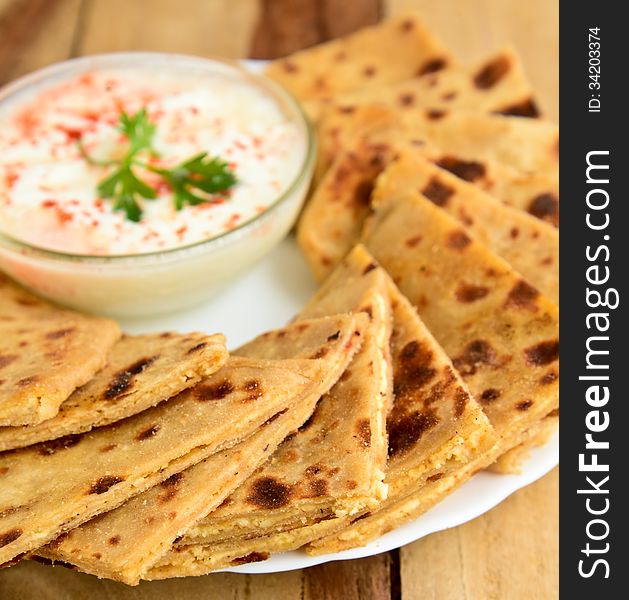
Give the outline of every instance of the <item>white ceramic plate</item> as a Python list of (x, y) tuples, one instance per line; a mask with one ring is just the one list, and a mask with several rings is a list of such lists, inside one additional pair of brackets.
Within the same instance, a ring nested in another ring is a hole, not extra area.
[[(292, 237), (285, 240), (258, 264), (206, 304), (183, 313), (156, 318), (121, 322), (124, 330), (135, 333), (165, 330), (221, 332), (226, 334), (229, 347), (233, 348), (269, 329), (283, 326), (304, 304), (317, 287)], [(242, 573), (271, 573), (303, 568), (330, 561), (358, 558), (373, 555), (399, 547), (431, 533), (461, 524), (486, 512), (517, 490), (538, 479), (558, 464), (559, 444), (557, 435), (543, 447), (533, 450), (520, 475), (503, 475), (481, 472), (435, 507), (416, 520), (389, 533), (367, 546), (333, 554), (311, 557), (299, 551), (274, 555), (266, 561), (244, 565), (230, 570)]]

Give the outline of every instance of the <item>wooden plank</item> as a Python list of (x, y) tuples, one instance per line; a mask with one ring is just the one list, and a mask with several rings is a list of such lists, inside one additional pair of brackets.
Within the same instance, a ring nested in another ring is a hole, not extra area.
[(66, 59), (70, 56), (73, 40), (78, 19), (81, 0), (2, 0), (0, 7), (0, 85), (26, 73), (51, 63)]
[(235, 58), (246, 56), (252, 31), (257, 18), (258, 0), (210, 0), (153, 0), (149, 2), (138, 0), (86, 0), (83, 26), (77, 42), (77, 51), (81, 54), (131, 50), (146, 50), (183, 53), (207, 56), (212, 55)]
[(386, 14), (391, 15), (407, 9), (417, 9), (422, 13), (428, 26), (434, 30), (463, 62), (472, 62), (507, 44), (513, 45), (520, 53), (542, 109), (548, 118), (558, 121), (558, 88), (559, 82), (558, 67), (558, 0), (528, 0), (524, 3), (513, 0), (439, 0), (383, 0)]
[(457, 600), (461, 598), (482, 598), (488, 600), (526, 600), (530, 598), (544, 600), (558, 597), (558, 467), (537, 482), (517, 492), (487, 514), (456, 528), (434, 534), (411, 544), (401, 550), (402, 597), (406, 600)]
[(361, 559), (326, 563), (304, 571), (304, 600), (395, 600), (391, 595), (391, 556), (387, 553)]
[(334, 0), (261, 0), (260, 18), (257, 23), (251, 46), (250, 56), (256, 58), (270, 59), (283, 56), (304, 48), (350, 33), (360, 28), (377, 22), (380, 17), (380, 0), (356, 0), (340, 3)]

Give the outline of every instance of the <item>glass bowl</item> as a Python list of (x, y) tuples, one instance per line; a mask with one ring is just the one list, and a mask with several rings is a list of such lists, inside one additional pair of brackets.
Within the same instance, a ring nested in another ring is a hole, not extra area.
[(312, 127), (297, 101), (272, 81), (235, 62), (162, 53), (129, 52), (98, 55), (69, 60), (43, 69), (19, 79), (0, 90), (0, 106), (18, 94), (45, 87), (57, 80), (95, 69), (134, 65), (175, 66), (182, 69), (196, 69), (200, 71), (233, 70), (273, 99), (289, 121), (296, 124), (302, 133), (305, 141), (304, 159), (297, 174), (285, 190), (261, 213), (233, 229), (214, 237), (187, 245), (150, 253), (103, 256), (73, 254), (50, 250), (26, 243), (0, 231), (0, 269), (34, 292), (64, 305), (94, 313), (117, 317), (141, 317), (180, 310), (201, 302), (215, 294), (226, 283), (266, 254), (289, 232), (299, 213), (311, 180), (315, 156), (315, 140)]

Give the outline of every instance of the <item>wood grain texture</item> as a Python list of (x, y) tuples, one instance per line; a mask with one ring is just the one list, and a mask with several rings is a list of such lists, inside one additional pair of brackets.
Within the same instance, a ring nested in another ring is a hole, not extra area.
[(488, 513), (464, 525), (428, 536), (401, 549), (401, 580), (404, 600), (457, 600), (462, 598), (490, 600), (550, 599), (558, 597), (558, 467), (537, 482), (517, 492)]
[(0, 9), (0, 85), (40, 67), (69, 58), (78, 21), (81, 0), (1, 0)]
[(304, 600), (389, 600), (391, 596), (391, 556), (387, 553), (362, 559), (326, 563), (304, 571)]
[(251, 58), (270, 59), (280, 57), (296, 51), (352, 32), (362, 27), (377, 23), (381, 16), (381, 5), (379, 0), (352, 0), (352, 2), (339, 2), (335, 0), (261, 0), (262, 6), (252, 40), (250, 54)]
[[(510, 41), (520, 51), (543, 108), (552, 119), (558, 116), (558, 1), (547, 0), (354, 0), (350, 3), (337, 0), (0, 0), (0, 83), (71, 55), (124, 50), (155, 50), (205, 55), (274, 57), (338, 36), (374, 22), (383, 14), (393, 14), (406, 8), (419, 8), (429, 26), (448, 43), (463, 62), (472, 61)], [(437, 600), (548, 599), (557, 597), (558, 578), (557, 553), (557, 469), (543, 479), (518, 492), (490, 512), (465, 525), (424, 538), (398, 551), (362, 560), (337, 562), (301, 571), (267, 575), (215, 574), (199, 578), (146, 583), (134, 588), (66, 570), (28, 562), (0, 572), (0, 598), (8, 600), (63, 600), (86, 599), (181, 600), (195, 598), (282, 600), (357, 599), (398, 600), (432, 599)]]
[(76, 47), (77, 54), (86, 54), (130, 50), (143, 50), (173, 52), (206, 56), (213, 55), (235, 58), (246, 55), (257, 14), (258, 0), (85, 0), (84, 13)]

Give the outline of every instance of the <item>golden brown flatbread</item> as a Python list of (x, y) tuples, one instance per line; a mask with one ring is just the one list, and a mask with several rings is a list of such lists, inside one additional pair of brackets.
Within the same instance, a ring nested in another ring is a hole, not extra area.
[[(436, 38), (426, 28), (416, 12), (408, 12), (399, 16), (360, 30), (350, 35), (299, 52), (271, 63), (266, 70), (266, 74), (284, 87), (302, 102), (316, 101), (357, 89), (378, 88), (384, 85), (408, 79), (416, 76), (439, 71), (452, 61), (450, 54)], [(319, 104), (315, 103), (309, 105), (315, 117)]]
[(418, 194), (408, 194), (375, 216), (376, 223), (365, 240), (366, 245), (417, 309), (422, 319), (450, 357), (500, 436), (523, 430), (558, 407), (558, 309), (505, 262), (467, 234), (458, 221)]
[(450, 111), (435, 119), (431, 112), (421, 109), (411, 109), (400, 114), (381, 105), (362, 105), (349, 112), (331, 108), (318, 123), (319, 155), (315, 178), (318, 183), (336, 159), (362, 137), (369, 144), (383, 148), (399, 142), (415, 144), (425, 157), (461, 178), (478, 186), (507, 204), (525, 211), (556, 226), (559, 221), (558, 129), (554, 124), (536, 119), (488, 115), (466, 111)]
[(468, 462), (446, 465), (427, 474), (422, 485), (399, 487), (399, 494), (392, 493), (379, 509), (354, 520), (345, 519), (343, 530), (329, 532), (332, 524), (321, 528), (324, 537), (310, 543), (306, 549), (313, 554), (334, 552), (362, 545), (420, 515), (480, 469), (486, 468), (510, 450), (528, 441), (530, 434), (558, 405), (558, 316), (556, 307), (526, 282), (504, 262), (466, 234), (458, 222), (427, 200), (417, 195), (408, 195), (397, 202), (383, 207), (366, 239), (368, 246), (415, 306), (423, 320), (450, 357), (472, 393), (478, 400), (498, 435), (497, 443)]
[[(274, 345), (273, 340), (281, 339), (283, 344), (294, 336), (296, 345), (300, 339), (301, 356), (315, 356), (281, 361), (264, 361), (235, 357), (208, 383), (204, 382), (190, 392), (194, 396), (208, 391), (208, 399), (217, 402), (226, 394), (245, 393), (234, 416), (242, 419), (241, 410), (255, 412), (257, 403), (263, 402), (268, 390), (267, 373), (260, 369), (265, 377), (249, 376), (236, 384), (228, 371), (233, 365), (248, 364), (267, 366), (270, 370), (287, 365), (298, 369), (305, 368), (309, 379), (308, 385), (285, 391), (284, 408), (263, 422), (264, 431), (240, 444), (240, 450), (233, 454), (216, 454), (170, 478), (165, 485), (153, 487), (117, 508), (81, 526), (39, 552), (48, 558), (70, 562), (88, 572), (121, 580), (131, 584), (137, 583), (142, 573), (169, 548), (173, 540), (197, 520), (214, 508), (255, 469), (288, 432), (301, 424), (312, 412), (318, 399), (336, 382), (360, 346), (366, 319), (364, 315), (341, 315), (333, 317), (304, 321), (297, 332), (294, 327), (271, 332), (261, 338)], [(215, 428), (216, 424), (207, 418), (200, 421), (199, 426)], [(152, 531), (139, 534), (146, 518)], [(232, 415), (223, 414), (226, 426)], [(316, 377), (310, 375), (314, 364)], [(114, 537), (116, 544), (109, 543)]]
[(421, 108), (431, 110), (437, 117), (442, 111), (465, 110), (515, 116), (539, 117), (539, 109), (534, 99), (531, 85), (527, 78), (520, 58), (514, 48), (508, 47), (474, 64), (465, 66), (450, 64), (439, 71), (392, 84), (375, 87), (362, 87), (356, 90), (324, 99), (321, 105), (322, 114), (331, 108), (349, 112), (362, 105), (376, 104), (401, 112)]
[(0, 426), (33, 425), (57, 415), (59, 407), (77, 387), (87, 382), (105, 363), (107, 353), (121, 334), (116, 323), (108, 319), (90, 316), (55, 306), (31, 294), (0, 273)]
[(260, 339), (236, 352), (248, 356), (277, 356), (277, 352), (295, 354), (301, 346), (299, 331), (308, 318), (350, 309), (366, 312), (371, 320), (364, 331), (362, 345), (340, 380), (321, 401), (309, 422), (238, 490), (231, 495), (227, 503), (191, 528), (182, 541), (182, 545), (201, 539), (207, 543), (261, 535), (267, 530), (275, 530), (295, 521), (302, 523), (320, 520), (324, 515), (353, 514), (387, 494), (382, 484), (383, 470), (386, 460), (386, 441), (384, 420), (391, 393), (388, 341), (390, 332), (390, 311), (384, 278), (374, 273), (356, 290), (346, 290), (311, 305), (289, 329), (298, 335), (285, 335), (279, 341), (272, 338)]
[(258, 431), (232, 448), (217, 453), (140, 494), (116, 509), (93, 519), (57, 539), (37, 551), (38, 555), (54, 561), (64, 561), (74, 565), (84, 572), (136, 585), (143, 573), (169, 549), (176, 538), (184, 533), (190, 524), (215, 509), (261, 464), (275, 451), (282, 440), (305, 422), (312, 413), (323, 390), (319, 382), (312, 382), (306, 395), (296, 400), (295, 404), (262, 425)]
[(508, 206), (474, 186), (440, 168), (423, 157), (412, 147), (396, 147), (396, 160), (379, 176), (372, 198), (372, 206), (376, 207), (391, 202), (411, 191), (417, 191), (459, 221), (471, 235), (505, 260), (553, 302), (558, 305), (559, 299), (559, 234), (556, 228), (522, 211)]
[[(172, 399), (132, 417), (90, 432), (0, 454), (0, 564), (48, 542), (100, 513), (114, 509), (128, 499), (220, 450), (236, 444), (294, 401), (313, 380), (320, 381), (329, 375), (331, 357), (338, 354), (352, 356), (359, 342), (363, 321), (358, 315), (340, 315), (333, 319), (310, 321), (306, 327), (320, 330), (327, 358), (282, 364), (238, 358), (231, 359), (223, 369)], [(50, 478), (50, 473), (64, 473), (63, 477)]]
[[(388, 421), (388, 460), (385, 471), (385, 482), (389, 488), (387, 498), (368, 508), (371, 514), (425, 482), (427, 478), (441, 476), (447, 471), (457, 470), (494, 444), (495, 437), (487, 419), (479, 406), (472, 398), (447, 357), (421, 322), (414, 310), (362, 246), (357, 246), (337, 268), (305, 309), (307, 314), (325, 306), (342, 285), (348, 290), (360, 290), (368, 279), (377, 276), (385, 279), (394, 314), (393, 334), (391, 342), (393, 358), (395, 399)], [(251, 555), (260, 561), (271, 553), (291, 550), (323, 535), (330, 534), (353, 522), (363, 520), (368, 513), (362, 511), (351, 515), (335, 515), (309, 522), (299, 519), (277, 523), (260, 531), (258, 535), (233, 540), (222, 538), (210, 543), (202, 537), (184, 539), (150, 571), (147, 577), (152, 579), (205, 573), (220, 568), (236, 565)]]
[(100, 427), (133, 415), (159, 403), (198, 383), (202, 377), (211, 375), (224, 364), (228, 356), (222, 335), (209, 336), (201, 333), (178, 334), (166, 333), (135, 336), (124, 336), (113, 347), (107, 357), (107, 364), (89, 382), (78, 389), (62, 404), (57, 415), (37, 425), (14, 427), (0, 427), (0, 451), (22, 447), (72, 434), (82, 433), (96, 427)]

